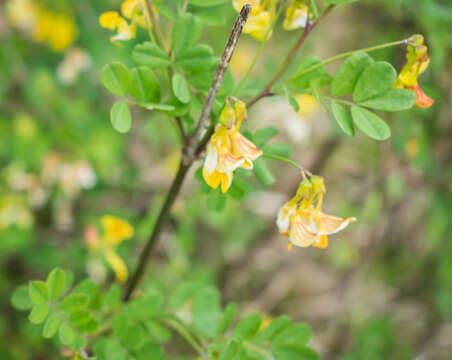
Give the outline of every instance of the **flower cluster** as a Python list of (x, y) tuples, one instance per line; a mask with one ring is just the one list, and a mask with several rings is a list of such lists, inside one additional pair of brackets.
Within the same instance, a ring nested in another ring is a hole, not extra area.
[(233, 171), (240, 167), (249, 170), (253, 168), (253, 161), (262, 155), (262, 151), (240, 133), (240, 128), (242, 120), (247, 119), (246, 106), (241, 100), (235, 100), (234, 108), (230, 105), (228, 100), (220, 115), (220, 122), (217, 126), (207, 146), (207, 153), (203, 167), (203, 177), (208, 185), (215, 189), (221, 184), (221, 192), (226, 193), (231, 185), (233, 176)]
[(117, 44), (117, 41), (126, 41), (135, 38), (137, 26), (144, 28), (151, 25), (148, 14), (146, 5), (144, 0), (124, 0), (121, 5), (121, 11), (122, 17), (117, 11), (109, 11), (104, 13), (98, 18), (101, 26), (110, 30), (116, 30), (118, 33), (110, 38), (112, 42)]
[(326, 191), (323, 178), (319, 176), (312, 176), (309, 178), (303, 173), (303, 178), (295, 196), (281, 207), (277, 216), (277, 225), (281, 234), (289, 237), (288, 249), (290, 250), (293, 245), (304, 247), (312, 246), (320, 248), (326, 248), (328, 244), (328, 235), (336, 233), (344, 229), (351, 222), (357, 220), (354, 218), (342, 218), (324, 214), (322, 210), (323, 197)]
[(406, 57), (407, 62), (401, 71), (394, 85), (394, 88), (402, 88), (409, 89), (415, 92), (416, 96), (416, 106), (422, 108), (428, 108), (433, 105), (434, 101), (423, 92), (418, 83), (418, 78), (427, 68), (430, 62), (428, 55), (428, 49), (426, 45), (424, 45), (424, 39), (422, 35), (415, 35), (411, 37)]
[[(278, 1), (272, 0), (232, 0), (233, 7), (239, 13), (245, 3), (249, 3), (252, 7), (251, 13), (245, 26), (243, 32), (250, 35), (257, 40), (262, 41), (271, 36), (271, 28), (277, 16), (276, 6)], [(292, 0), (290, 5), (286, 10), (283, 26), (284, 30), (293, 30), (306, 27), (308, 19), (308, 9), (305, 4), (305, 0)]]
[(69, 47), (73, 42), (77, 34), (77, 28), (72, 18), (66, 14), (51, 11), (39, 5), (33, 0), (10, 0), (7, 4), (7, 13), (10, 24), (31, 36), (35, 41), (48, 44), (54, 51), (63, 51)]
[(125, 240), (132, 238), (134, 234), (134, 229), (128, 222), (116, 217), (110, 215), (106, 215), (101, 218), (101, 225), (103, 229), (103, 234), (100, 236), (95, 226), (89, 226), (85, 232), (85, 241), (90, 251), (94, 254), (100, 253), (115, 273), (118, 282), (122, 283), (128, 278), (128, 271), (126, 265), (120, 256), (116, 253), (116, 249), (119, 244)]

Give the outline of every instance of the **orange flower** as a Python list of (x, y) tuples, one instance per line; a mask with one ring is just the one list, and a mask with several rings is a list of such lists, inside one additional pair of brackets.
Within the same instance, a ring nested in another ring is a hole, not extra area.
[(415, 92), (416, 98), (415, 106), (422, 108), (428, 108), (432, 106), (435, 101), (429, 97), (423, 92), (418, 83), (418, 78), (427, 68), (430, 62), (427, 52), (428, 52), (428, 48), (424, 44), (424, 39), (422, 35), (415, 35), (411, 37), (411, 42), (408, 46), (408, 51), (406, 57), (407, 61), (405, 65), (402, 69), (394, 85), (394, 88), (402, 88), (409, 89)]

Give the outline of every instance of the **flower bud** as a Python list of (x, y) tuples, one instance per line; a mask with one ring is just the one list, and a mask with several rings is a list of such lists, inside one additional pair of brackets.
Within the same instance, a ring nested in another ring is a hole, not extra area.
[(237, 119), (238, 123), (239, 122), (243, 120), (247, 121), (247, 112), (246, 105), (243, 101), (239, 100), (238, 99), (235, 103), (234, 107), (235, 115)]
[(235, 117), (236, 117), (234, 109), (228, 104), (226, 104), (220, 114), (219, 120), (221, 124), (229, 128), (231, 128), (235, 121)]
[(324, 179), (323, 177), (314, 175), (310, 179), (311, 185), (312, 183), (312, 192), (314, 196), (326, 192), (326, 188), (324, 183)]
[(297, 192), (297, 196), (301, 196), (302, 198), (309, 199), (311, 195), (311, 192), (313, 188), (313, 186), (310, 181), (306, 178), (304, 178), (301, 182), (298, 188)]

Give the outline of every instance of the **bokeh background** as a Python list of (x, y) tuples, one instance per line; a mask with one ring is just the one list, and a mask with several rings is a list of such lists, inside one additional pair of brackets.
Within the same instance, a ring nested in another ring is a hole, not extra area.
[[(327, 250), (296, 248), (289, 253), (274, 224), (276, 211), (294, 192), (299, 182), (298, 172), (286, 166), (272, 163), (277, 182), (266, 188), (250, 176), (251, 190), (243, 202), (229, 198), (222, 211), (214, 211), (195, 176), (189, 176), (161, 239), (146, 281), (161, 281), (170, 284), (196, 278), (219, 285), (225, 301), (236, 301), (244, 313), (258, 310), (271, 317), (282, 313), (310, 324), (314, 335), (311, 343), (323, 359), (452, 359), (452, 351), (452, 86), (452, 3), (448, 0), (365, 0), (339, 7), (315, 30), (300, 55), (317, 55), (325, 58), (340, 52), (406, 38), (414, 33), (424, 33), (432, 63), (421, 79), (423, 90), (436, 101), (429, 110), (416, 109), (388, 117), (394, 135), (382, 144), (359, 134), (352, 138), (341, 135), (336, 125), (315, 102), (297, 115), (282, 97), (264, 99), (251, 112), (247, 128), (256, 129), (273, 124), (281, 131), (276, 141), (292, 142), (294, 159), (325, 178), (328, 191), (325, 207), (332, 214), (357, 216), (358, 221), (332, 239)], [(129, 220), (137, 230), (135, 238), (120, 245), (119, 252), (132, 269), (178, 164), (178, 141), (171, 123), (162, 115), (134, 109), (132, 131), (125, 136), (114, 131), (109, 121), (109, 109), (114, 100), (100, 85), (99, 73), (103, 65), (116, 59), (132, 66), (131, 53), (135, 40), (118, 47), (108, 41), (110, 34), (98, 26), (98, 16), (105, 11), (119, 8), (119, 0), (8, 0), (0, 2), (0, 359), (58, 359), (62, 357), (50, 341), (42, 340), (39, 327), (30, 324), (25, 313), (14, 311), (9, 300), (14, 289), (32, 279), (41, 279), (56, 265), (72, 271), (76, 279), (89, 276), (104, 284), (114, 280), (106, 266), (93, 260), (84, 243), (84, 229), (105, 214), (113, 214)], [(252, 76), (263, 83), (282, 60), (281, 56), (294, 41), (296, 34), (276, 30)], [(235, 15), (229, 2), (210, 15), (202, 41), (210, 43), (220, 55)], [(259, 44), (245, 34), (241, 40), (230, 66), (235, 79), (240, 80)], [(392, 62), (398, 70), (404, 64), (403, 48), (391, 48), (372, 54), (377, 58)], [(38, 4), (43, 20), (38, 31), (31, 26), (29, 3)], [(144, 30), (135, 41), (146, 39)], [(163, 21), (164, 34), (170, 31)]]

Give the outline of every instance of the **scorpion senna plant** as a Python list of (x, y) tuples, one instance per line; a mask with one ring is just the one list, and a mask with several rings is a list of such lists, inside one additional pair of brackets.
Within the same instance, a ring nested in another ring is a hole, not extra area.
[[(346, 52), (324, 59), (314, 56), (305, 57), (291, 67), (305, 41), (335, 7), (352, 1), (328, 0), (231, 0), (182, 0), (178, 1), (124, 0), (118, 10), (109, 10), (99, 15), (100, 26), (114, 32), (111, 41), (116, 45), (149, 36), (147, 40), (131, 46), (129, 66), (115, 61), (102, 68), (101, 80), (106, 90), (118, 97), (111, 109), (110, 118), (113, 128), (123, 134), (133, 129), (130, 107), (170, 119), (179, 140), (180, 164), (161, 207), (155, 210), (152, 225), (138, 231), (127, 221), (112, 215), (101, 217), (99, 227), (91, 224), (86, 230), (85, 241), (90, 254), (89, 278), (73, 286), (71, 272), (55, 268), (44, 281), (34, 281), (17, 289), (13, 296), (13, 304), (23, 310), (31, 310), (29, 320), (34, 324), (43, 324), (42, 334), (64, 348), (64, 354), (74, 359), (159, 359), (176, 358), (258, 360), (319, 359), (308, 343), (312, 333), (306, 324), (293, 322), (285, 315), (275, 318), (254, 313), (236, 318), (241, 311), (232, 303), (222, 308), (218, 289), (214, 285), (190, 281), (186, 275), (180, 281), (166, 281), (168, 275), (159, 272), (159, 264), (154, 264), (152, 280), (145, 276), (151, 256), (191, 167), (201, 164), (195, 174), (212, 210), (219, 210), (229, 196), (238, 200), (246, 197), (246, 189), (255, 185), (250, 173), (266, 187), (276, 181), (267, 162), (273, 159), (301, 171), (301, 181), (295, 195), (275, 213), (277, 230), (290, 241), (288, 246), (326, 248), (329, 236), (345, 229), (356, 218), (327, 215), (321, 210), (326, 190), (324, 178), (311, 173), (291, 158), (290, 152), (267, 143), (279, 132), (273, 126), (253, 131), (247, 125), (256, 117), (249, 111), (261, 98), (278, 97), (286, 100), (296, 112), (308, 114), (320, 103), (347, 136), (354, 136), (358, 131), (374, 140), (383, 141), (390, 137), (392, 131), (380, 113), (405, 111), (413, 107), (428, 108), (434, 103), (420, 88), (417, 78), (428, 68), (429, 58), (423, 36), (417, 35), (384, 44)], [(275, 72), (257, 83), (249, 79), (264, 47), (277, 32), (280, 22), (283, 30), (294, 32), (298, 38), (283, 57)], [(238, 15), (220, 58), (209, 45), (199, 43), (204, 27), (216, 23), (215, 6), (223, 6)], [(227, 69), (242, 32), (260, 43), (240, 81), (235, 82)], [(406, 64), (399, 73), (389, 62), (375, 60), (369, 53), (391, 47), (407, 48)], [(27, 4), (37, 34), (45, 31), (34, 18), (37, 9), (27, 0), (11, 0), (9, 10), (15, 26), (29, 20), (19, 16), (17, 3)], [(135, 246), (140, 255), (138, 260), (118, 255), (125, 240), (129, 249)], [(115, 273), (117, 282), (126, 284), (122, 288), (106, 276), (96, 276), (105, 263)], [(192, 348), (192, 352), (174, 345), (171, 333), (176, 333)], [(69, 36), (61, 43), (51, 43), (58, 49), (66, 47), (73, 35)], [(334, 74), (326, 65), (343, 60)], [(147, 241), (133, 244), (135, 233)], [(133, 266), (130, 277), (126, 264)]]

